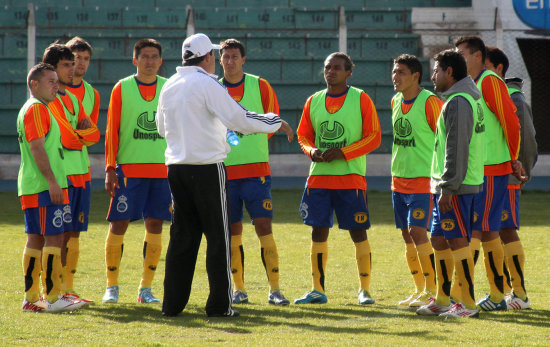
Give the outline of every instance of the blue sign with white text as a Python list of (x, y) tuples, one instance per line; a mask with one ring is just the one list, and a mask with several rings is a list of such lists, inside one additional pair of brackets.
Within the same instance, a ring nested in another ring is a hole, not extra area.
[(516, 13), (523, 23), (533, 28), (545, 30), (550, 30), (550, 0), (513, 0), (513, 6)]

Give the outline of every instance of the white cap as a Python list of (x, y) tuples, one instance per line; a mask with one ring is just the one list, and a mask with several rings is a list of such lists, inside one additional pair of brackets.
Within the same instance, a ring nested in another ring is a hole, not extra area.
[(182, 47), (182, 57), (185, 57), (185, 52), (189, 51), (193, 53), (193, 55), (184, 60), (188, 60), (204, 56), (214, 49), (220, 50), (222, 46), (212, 44), (211, 40), (204, 34), (200, 33), (187, 37), (184, 41)]

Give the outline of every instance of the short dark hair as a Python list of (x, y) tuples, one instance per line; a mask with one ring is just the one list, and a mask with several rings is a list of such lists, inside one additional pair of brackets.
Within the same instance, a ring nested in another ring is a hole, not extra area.
[(336, 57), (336, 58), (340, 58), (345, 60), (345, 70), (347, 71), (351, 71), (355, 65), (349, 55), (343, 52), (333, 52), (335, 53), (331, 53), (325, 60), (327, 60)]
[(415, 55), (407, 54), (403, 54), (394, 59), (394, 64), (399, 64), (406, 65), (412, 73), (420, 72), (419, 73), (419, 77), (418, 81), (419, 83), (422, 79), (422, 65), (420, 61)]
[(92, 54), (92, 47), (87, 41), (82, 38), (78, 36), (75, 36), (66, 43), (66, 46), (73, 52), (75, 52), (88, 51), (91, 56)]
[(63, 60), (67, 60), (74, 61), (74, 55), (70, 49), (65, 45), (57, 43), (53, 43), (45, 49), (42, 61), (51, 65), (56, 69), (59, 61)]
[(159, 52), (159, 56), (163, 57), (162, 56), (162, 47), (160, 43), (156, 40), (151, 38), (146, 38), (138, 40), (134, 46), (133, 54), (133, 58), (137, 58), (139, 55), (142, 49), (146, 47), (152, 47), (157, 48)]
[(487, 53), (486, 51), (486, 47), (483, 40), (478, 36), (462, 36), (457, 39), (454, 44), (456, 48), (457, 47), (462, 44), (466, 43), (467, 47), (470, 51), (470, 53), (474, 53), (478, 51), (480, 51), (482, 55), (482, 62), (484, 62), (486, 58)]
[(202, 56), (190, 59), (186, 59), (194, 55), (194, 53), (190, 51), (185, 51), (185, 53), (183, 57), (183, 66), (194, 66), (198, 65), (205, 59), (206, 55), (213, 55), (213, 50), (210, 51), (210, 52)]
[(496, 67), (500, 64), (502, 64), (503, 68), (502, 72), (503, 76), (504, 77), (509, 67), (509, 61), (505, 53), (497, 47), (487, 46), (487, 57), (492, 64)]
[(42, 76), (46, 70), (52, 71), (56, 71), (55, 67), (50, 64), (42, 62), (41, 62), (31, 68), (28, 74), (27, 79), (27, 84), (30, 90), (31, 86), (31, 81), (34, 80), (39, 80)]
[(236, 39), (232, 38), (231, 38), (224, 41), (220, 42), (221, 47), (220, 52), (220, 57), (223, 53), (224, 49), (238, 48), (240, 51), (242, 57), (246, 57), (246, 52), (245, 47), (241, 42)]
[(449, 49), (438, 53), (434, 56), (434, 60), (439, 63), (439, 65), (444, 72), (451, 66), (453, 70), (452, 77), (457, 81), (461, 80), (467, 76), (467, 66), (464, 57), (454, 50), (453, 49)]

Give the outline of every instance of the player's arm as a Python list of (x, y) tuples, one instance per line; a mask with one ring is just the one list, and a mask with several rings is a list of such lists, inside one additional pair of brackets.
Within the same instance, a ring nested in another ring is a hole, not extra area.
[(483, 97), (488, 107), (496, 116), (502, 127), (504, 135), (506, 139), (512, 161), (517, 160), (520, 146), (520, 126), (518, 118), (515, 113), (516, 107), (510, 97), (506, 86), (502, 80), (494, 76), (489, 76), (482, 81), (482, 91)]
[(45, 148), (45, 137), (50, 128), (50, 119), (48, 110), (44, 105), (34, 104), (27, 112), (24, 118), (25, 136), (27, 141), (29, 142), (30, 150), (37, 167), (48, 183), (50, 196), (51, 201), (55, 204), (61, 204), (64, 200), (63, 192), (56, 179), (51, 168)]
[[(274, 90), (270, 84), (265, 79), (261, 78), (259, 80), (260, 91), (263, 108), (266, 113), (269, 112), (274, 113), (280, 116), (280, 111), (278, 101)], [(268, 134), (268, 138), (271, 138), (273, 135), (273, 133)]]
[(324, 161), (321, 157), (322, 151), (318, 149), (315, 145), (315, 131), (311, 122), (310, 113), (310, 108), (312, 97), (309, 97), (304, 106), (302, 114), (297, 130), (297, 135), (298, 141), (303, 152), (313, 161)]
[(118, 182), (118, 178), (115, 172), (116, 166), (116, 159), (118, 150), (121, 109), (122, 105), (121, 100), (121, 87), (119, 82), (113, 89), (109, 105), (107, 117), (107, 123), (105, 137), (105, 144), (106, 174), (105, 187), (107, 191), (111, 196), (115, 196), (115, 188), (119, 188)]
[(444, 102), (436, 96), (432, 95), (426, 101), (425, 107), (426, 113), (426, 119), (431, 129), (435, 133), (437, 125), (437, 121), (439, 117)]
[(533, 122), (532, 110), (527, 103), (523, 94), (521, 93), (514, 93), (511, 97), (517, 108), (516, 113), (520, 123), (521, 142), (518, 160), (522, 161), (521, 162), (526, 175), (529, 179), (531, 176), (531, 171), (537, 161), (538, 153), (536, 138), (536, 134)]
[(80, 136), (76, 132), (72, 125), (67, 119), (62, 105), (62, 101), (58, 98), (57, 98), (48, 105), (53, 115), (59, 126), (61, 137), (62, 146), (67, 149), (74, 150), (82, 150), (83, 145), (80, 140)]
[(78, 100), (79, 113), (78, 126), (75, 132), (80, 136), (80, 142), (86, 146), (90, 146), (98, 142), (100, 138), (100, 134), (99, 130), (96, 125), (93, 121), (85, 112), (82, 103)]
[(361, 95), (361, 104), (362, 126), (363, 137), (359, 140), (341, 149), (345, 160), (348, 161), (367, 154), (378, 148), (381, 142), (381, 132), (379, 120), (374, 104), (368, 95), (364, 91)]

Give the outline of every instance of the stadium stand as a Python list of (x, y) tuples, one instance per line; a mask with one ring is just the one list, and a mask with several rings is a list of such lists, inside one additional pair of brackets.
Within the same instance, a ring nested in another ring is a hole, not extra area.
[[(58, 38), (62, 43), (76, 35), (82, 36), (92, 44), (94, 52), (90, 69), (86, 77), (100, 93), (102, 100), (98, 125), (103, 135), (105, 131), (106, 112), (112, 88), (119, 78), (131, 74), (135, 69), (131, 62), (133, 44), (141, 37), (152, 37), (160, 41), (163, 46), (164, 64), (159, 74), (169, 77), (181, 63), (181, 44), (190, 20), (194, 22), (195, 32), (205, 32), (215, 42), (231, 37), (241, 40), (247, 48), (245, 71), (265, 77), (273, 86), (278, 97), (282, 114), (295, 129), (300, 118), (303, 105), (309, 95), (324, 87), (322, 68), (324, 58), (330, 53), (339, 50), (339, 6), (344, 6), (346, 15), (347, 49), (356, 65), (350, 82), (356, 86), (365, 89), (376, 104), (383, 132), (383, 142), (378, 152), (391, 152), (391, 123), (390, 100), (393, 94), (391, 79), (392, 59), (402, 53), (422, 54), (419, 36), (411, 32), (411, 8), (430, 6), (452, 7), (471, 6), (471, 0), (318, 0), (314, 2), (307, 0), (212, 0), (133, 0), (126, 7), (110, 0), (34, 0), (36, 27), (36, 61), (40, 59), (44, 49)], [(0, 78), (0, 153), (18, 153), (15, 124), (18, 109), (26, 99), (27, 39), (28, 8), (20, 0), (5, 0), (0, 9), (0, 66), (4, 72)], [(300, 153), (297, 142), (288, 144), (283, 136), (276, 136), (270, 141), (271, 153)], [(103, 153), (103, 140), (89, 149), (91, 153)], [(430, 88), (429, 73), (425, 73), (423, 84)], [(188, 15), (187, 6), (193, 7), (193, 19)], [(426, 72), (429, 68), (428, 59), (422, 58)]]

